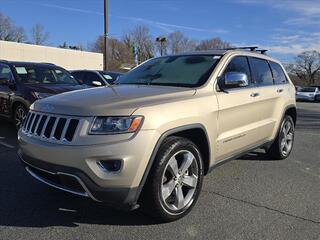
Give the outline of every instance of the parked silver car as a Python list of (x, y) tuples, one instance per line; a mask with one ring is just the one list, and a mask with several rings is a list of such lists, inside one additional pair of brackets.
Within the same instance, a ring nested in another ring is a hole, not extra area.
[(317, 87), (304, 87), (298, 90), (297, 89), (296, 96), (296, 100), (299, 101), (317, 101), (318, 98), (320, 94), (320, 89)]

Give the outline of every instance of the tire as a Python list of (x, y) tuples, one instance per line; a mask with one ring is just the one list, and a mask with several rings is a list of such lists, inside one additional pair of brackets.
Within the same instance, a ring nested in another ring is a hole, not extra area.
[(290, 154), (292, 150), (294, 141), (294, 137), (295, 129), (294, 122), (291, 116), (287, 115), (282, 119), (281, 126), (280, 128), (277, 137), (273, 143), (268, 151), (268, 155), (274, 159), (279, 160), (286, 159)]
[(13, 119), (15, 127), (17, 131), (21, 128), (26, 117), (28, 112), (27, 108), (23, 105), (21, 104), (19, 104), (15, 106), (13, 114)]
[(150, 215), (160, 222), (170, 222), (181, 218), (189, 213), (195, 204), (199, 196), (202, 187), (203, 177), (203, 162), (198, 148), (194, 143), (187, 139), (179, 137), (168, 137), (161, 145), (155, 159), (143, 192), (143, 203), (142, 208)]

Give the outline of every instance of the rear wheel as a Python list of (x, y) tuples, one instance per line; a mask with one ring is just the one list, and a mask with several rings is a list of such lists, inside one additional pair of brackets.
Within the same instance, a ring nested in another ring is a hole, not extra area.
[(279, 160), (287, 158), (290, 154), (292, 150), (294, 141), (294, 137), (295, 129), (294, 122), (291, 116), (287, 115), (286, 115), (283, 120), (281, 124), (280, 130), (276, 139), (272, 145), (268, 152), (269, 155), (275, 159), (279, 159)]
[(15, 126), (18, 131), (22, 126), (26, 118), (27, 114), (27, 109), (24, 105), (20, 104), (14, 108), (14, 113), (13, 117)]
[(200, 153), (196, 145), (187, 139), (178, 137), (170, 137), (164, 141), (160, 148), (151, 171), (143, 194), (144, 198), (144, 207), (148, 213), (162, 222), (167, 222), (176, 220), (184, 216), (191, 211), (197, 200), (202, 187), (203, 175), (203, 165)]

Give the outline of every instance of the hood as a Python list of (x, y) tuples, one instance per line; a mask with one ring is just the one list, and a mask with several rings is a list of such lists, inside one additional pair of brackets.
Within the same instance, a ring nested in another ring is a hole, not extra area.
[(82, 85), (56, 84), (28, 84), (24, 87), (33, 92), (37, 92), (53, 94), (57, 94), (70, 91), (82, 89), (86, 88), (87, 87)]
[(111, 87), (105, 87), (93, 88), (70, 92), (61, 94), (37, 101), (33, 104), (31, 108), (37, 111), (60, 114), (82, 116), (109, 116), (130, 115), (138, 108), (145, 106), (160, 104), (160, 103), (182, 99), (193, 96), (197, 90), (185, 88), (158, 86), (130, 85), (119, 85)]

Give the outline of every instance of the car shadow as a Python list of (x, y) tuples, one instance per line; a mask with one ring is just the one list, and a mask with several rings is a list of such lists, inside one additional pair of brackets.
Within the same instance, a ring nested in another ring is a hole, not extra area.
[(93, 200), (76, 196), (53, 189), (35, 181), (28, 176), (21, 174), (20, 179), (14, 180), (13, 177), (8, 177), (6, 181), (16, 181), (15, 189), (0, 189), (0, 226), (32, 227), (36, 227), (40, 228), (57, 226), (70, 227), (77, 227), (81, 224), (108, 225), (136, 226), (143, 225), (151, 225), (157, 223), (151, 218), (144, 214), (141, 210), (137, 210), (129, 212), (123, 211), (106, 206), (101, 203), (95, 202)]
[(277, 161), (279, 160), (270, 159), (270, 155), (269, 157), (264, 150), (262, 150), (258, 149), (258, 150), (248, 153), (247, 154), (240, 157), (235, 160), (256, 161)]

